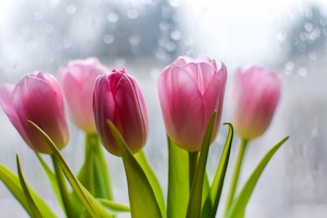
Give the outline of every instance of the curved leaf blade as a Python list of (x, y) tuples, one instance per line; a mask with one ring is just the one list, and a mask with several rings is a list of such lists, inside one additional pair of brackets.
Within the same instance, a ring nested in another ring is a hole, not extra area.
[(146, 158), (146, 157), (143, 151), (141, 151), (134, 155), (134, 156), (142, 168), (146, 175), (152, 188), (156, 198), (162, 214), (163, 214), (163, 217), (166, 217), (165, 202), (164, 196), (159, 182)]
[(58, 162), (71, 186), (75, 192), (79, 199), (83, 204), (85, 208), (91, 217), (112, 217), (108, 213), (87, 190), (77, 179), (74, 175), (66, 162), (58, 149), (54, 143), (48, 135), (36, 124), (32, 121), (27, 121), (35, 128), (37, 129), (44, 138), (48, 144), (52, 151), (54, 157)]
[(201, 151), (197, 166), (195, 172), (194, 181), (193, 179), (191, 190), (188, 207), (187, 210), (187, 218), (197, 218), (201, 217), (202, 196), (203, 188), (204, 177), (206, 169), (206, 166), (209, 148), (213, 129), (216, 120), (217, 112), (218, 111), (214, 111), (210, 119), (206, 132), (202, 145)]
[(214, 179), (212, 184), (204, 206), (202, 210), (202, 218), (212, 217), (213, 218), (216, 216), (217, 211), (219, 203), (223, 188), (224, 180), (226, 175), (231, 149), (233, 137), (233, 133), (234, 133), (232, 124), (228, 122), (224, 123), (224, 125), (228, 125), (229, 130), (228, 133), (223, 150)]
[[(0, 165), (0, 179), (16, 199), (22, 206), (29, 215), (32, 216), (31, 210), (30, 210), (23, 191), (19, 180), (18, 176), (4, 165)], [(48, 218), (52, 218), (56, 217), (55, 213), (54, 213), (42, 198), (30, 187), (28, 187), (33, 198), (37, 204), (42, 214), (46, 214)]]
[(230, 208), (227, 213), (227, 218), (236, 218), (234, 217), (240, 218), (244, 217), (245, 211), (246, 206), (261, 175), (266, 166), (276, 152), (284, 143), (289, 137), (290, 136), (287, 136), (284, 138), (269, 150), (268, 152), (259, 163), (245, 184), (237, 198), (234, 200)]
[(20, 156), (16, 155), (16, 159), (17, 167), (18, 174), (22, 189), (25, 196), (26, 200), (31, 212), (32, 216), (33, 217), (38, 218), (42, 218), (41, 212), (40, 211), (38, 207), (35, 203), (31, 194), (30, 193), (30, 192), (24, 177), (23, 176), (20, 162), (19, 157)]
[(115, 126), (109, 119), (108, 124), (111, 131), (116, 141), (119, 148), (124, 165), (125, 170), (127, 179), (129, 196), (130, 201), (131, 213), (132, 217), (135, 218), (154, 217), (158, 218), (163, 217), (155, 195), (150, 183), (146, 175), (141, 166), (132, 154), (124, 140)]

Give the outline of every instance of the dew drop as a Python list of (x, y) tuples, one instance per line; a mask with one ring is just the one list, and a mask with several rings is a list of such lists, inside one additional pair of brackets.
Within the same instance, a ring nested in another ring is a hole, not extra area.
[(117, 13), (113, 12), (112, 12), (108, 14), (107, 19), (110, 23), (116, 23), (119, 19), (119, 15)]
[(173, 30), (170, 34), (170, 36), (173, 40), (177, 41), (181, 39), (181, 32), (176, 30), (174, 32)]
[(105, 44), (112, 44), (114, 42), (115, 38), (113, 35), (109, 34), (108, 34), (104, 36), (104, 40), (103, 38)]
[(74, 5), (71, 4), (67, 6), (66, 11), (66, 12), (68, 15), (72, 15), (76, 13), (77, 9), (75, 5)]
[(302, 67), (298, 70), (298, 74), (303, 77), (306, 77), (308, 74), (308, 70), (306, 68)]
[(132, 36), (129, 36), (128, 40), (130, 44), (130, 45), (135, 46), (139, 45), (141, 40), (139, 36), (135, 35), (130, 35)]
[(137, 10), (135, 9), (130, 9), (129, 11), (128, 9), (127, 16), (129, 19), (134, 19), (138, 18), (139, 15)]

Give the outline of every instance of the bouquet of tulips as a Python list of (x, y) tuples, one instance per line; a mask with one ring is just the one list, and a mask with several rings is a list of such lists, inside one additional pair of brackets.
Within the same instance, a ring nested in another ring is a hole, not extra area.
[[(115, 217), (121, 213), (129, 213), (132, 218), (199, 218), (216, 217), (218, 213), (225, 218), (241, 218), (245, 216), (246, 206), (261, 174), (271, 158), (288, 137), (281, 140), (264, 156), (239, 192), (236, 191), (243, 159), (248, 143), (263, 134), (270, 124), (281, 95), (281, 82), (277, 74), (269, 72), (263, 68), (253, 67), (236, 72), (231, 97), (231, 121), (224, 123), (229, 130), (213, 180), (209, 181), (206, 169), (209, 149), (218, 134), (223, 106), (227, 74), (225, 65), (207, 57), (192, 59), (188, 57), (178, 57), (173, 63), (163, 69), (158, 79), (158, 93), (167, 136), (168, 161), (168, 191), (165, 195), (155, 173), (142, 149), (146, 142), (149, 129), (149, 119), (145, 100), (137, 80), (129, 74), (125, 68), (110, 71), (95, 58), (71, 61), (59, 71), (58, 80), (51, 74), (36, 72), (27, 75), (15, 85), (3, 84), (0, 90), (0, 105), (29, 147), (33, 150), (52, 186), (53, 191), (66, 217)], [(0, 164), (0, 179), (31, 217), (56, 217), (55, 213), (36, 191), (28, 183), (24, 177), (21, 163), (17, 154), (17, 173)], [(80, 169), (76, 174), (72, 171), (60, 152), (69, 142), (69, 129), (66, 114), (66, 102), (75, 125), (85, 132), (85, 158)], [(115, 201), (111, 188), (109, 172), (103, 148), (113, 155), (120, 156), (124, 166), (128, 186), (129, 206)], [(234, 162), (230, 158), (234, 129), (240, 138), (239, 152)], [(231, 178), (226, 179), (226, 171), (231, 168)], [(44, 160), (46, 155), (50, 156), (52, 163)], [(221, 195), (226, 188), (226, 197)], [(223, 200), (224, 207), (218, 207)]]

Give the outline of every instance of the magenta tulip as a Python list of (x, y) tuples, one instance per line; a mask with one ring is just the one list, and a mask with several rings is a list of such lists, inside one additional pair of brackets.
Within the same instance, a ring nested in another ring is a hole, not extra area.
[(236, 131), (240, 137), (246, 140), (253, 139), (263, 134), (270, 124), (281, 95), (281, 81), (277, 74), (269, 72), (266, 69), (257, 67), (252, 67), (245, 70), (238, 70), (235, 76), (234, 87), (232, 91), (231, 106), (231, 119)]
[(85, 60), (78, 60), (70, 61), (65, 68), (61, 69), (59, 73), (60, 82), (63, 88), (64, 93), (72, 116), (74, 123), (80, 128), (86, 132), (91, 133), (95, 133), (96, 131), (93, 110), (93, 91), (94, 85), (96, 78), (100, 75), (108, 72), (109, 70), (104, 66), (95, 58), (89, 58)]
[(106, 149), (113, 154), (120, 155), (120, 152), (115, 140), (108, 126), (107, 120), (110, 120), (117, 128), (132, 152), (134, 153), (140, 150), (145, 144), (148, 132), (148, 114), (142, 92), (137, 81), (132, 76), (128, 75), (126, 70), (124, 68), (119, 70), (113, 70), (111, 74), (107, 74), (99, 76), (96, 81), (94, 91), (94, 100), (93, 102), (94, 114), (97, 131), (102, 142)]
[(3, 85), (0, 90), (0, 104), (12, 123), (29, 146), (35, 151), (48, 154), (52, 153), (50, 148), (42, 136), (27, 120), (31, 120), (44, 130), (48, 134), (60, 150), (68, 143), (69, 134), (65, 111), (64, 102), (61, 90), (57, 81), (52, 75), (39, 72), (34, 72), (34, 73), (26, 75), (16, 86), (7, 84)]
[(221, 117), (227, 74), (225, 65), (221, 62), (219, 68), (214, 60), (207, 57), (200, 57), (196, 59), (192, 59), (187, 57), (179, 57), (170, 65), (163, 69), (158, 81), (158, 90), (161, 107), (166, 128), (167, 133), (171, 140), (180, 147), (192, 152), (200, 150), (209, 121), (211, 116), (216, 109), (217, 117), (213, 131), (212, 142), (217, 134)]

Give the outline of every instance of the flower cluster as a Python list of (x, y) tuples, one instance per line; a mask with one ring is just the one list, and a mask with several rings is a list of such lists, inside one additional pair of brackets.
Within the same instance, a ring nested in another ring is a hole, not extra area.
[[(274, 146), (262, 160), (238, 195), (235, 191), (246, 147), (249, 141), (262, 135), (270, 125), (281, 95), (281, 81), (277, 74), (256, 66), (243, 70), (239, 69), (235, 75), (230, 103), (230, 115), (229, 132), (214, 180), (209, 184), (205, 183), (205, 171), (209, 149), (218, 134), (223, 106), (227, 76), (227, 70), (225, 64), (203, 56), (195, 59), (188, 57), (179, 57), (171, 64), (163, 69), (158, 79), (158, 93), (168, 140), (169, 170), (167, 201), (164, 199), (161, 187), (142, 150), (146, 142), (149, 129), (149, 119), (146, 103), (140, 86), (136, 79), (128, 73), (125, 68), (109, 70), (95, 58), (71, 61), (59, 71), (58, 80), (49, 73), (35, 72), (27, 75), (15, 85), (5, 84), (0, 88), (0, 105), (27, 144), (35, 151), (53, 186), (59, 201), (67, 217), (89, 216), (94, 217), (112, 217), (119, 212), (130, 212), (132, 217), (195, 217), (214, 217), (217, 211), (223, 187), (228, 189), (224, 218), (244, 217), (246, 203), (249, 199), (261, 173), (270, 159), (280, 146), (286, 141), (286, 137)], [(18, 155), (17, 157), (18, 177), (5, 166), (0, 165), (0, 178), (21, 204), (31, 217), (51, 217), (56, 215), (39, 196), (27, 184), (23, 176)], [(85, 159), (79, 172), (74, 176), (59, 151), (68, 144), (69, 132), (65, 106), (66, 102), (75, 125), (85, 132)], [(121, 157), (124, 164), (128, 187), (130, 205), (126, 206), (114, 201), (110, 184), (110, 178), (101, 145), (112, 154)], [(230, 161), (230, 153), (234, 129), (241, 139), (241, 144), (230, 184), (226, 184), (225, 179), (226, 171)], [(39, 153), (49, 154), (53, 161), (53, 170), (48, 166)], [(66, 186), (66, 182), (63, 178), (67, 179), (73, 189), (70, 193)]]

